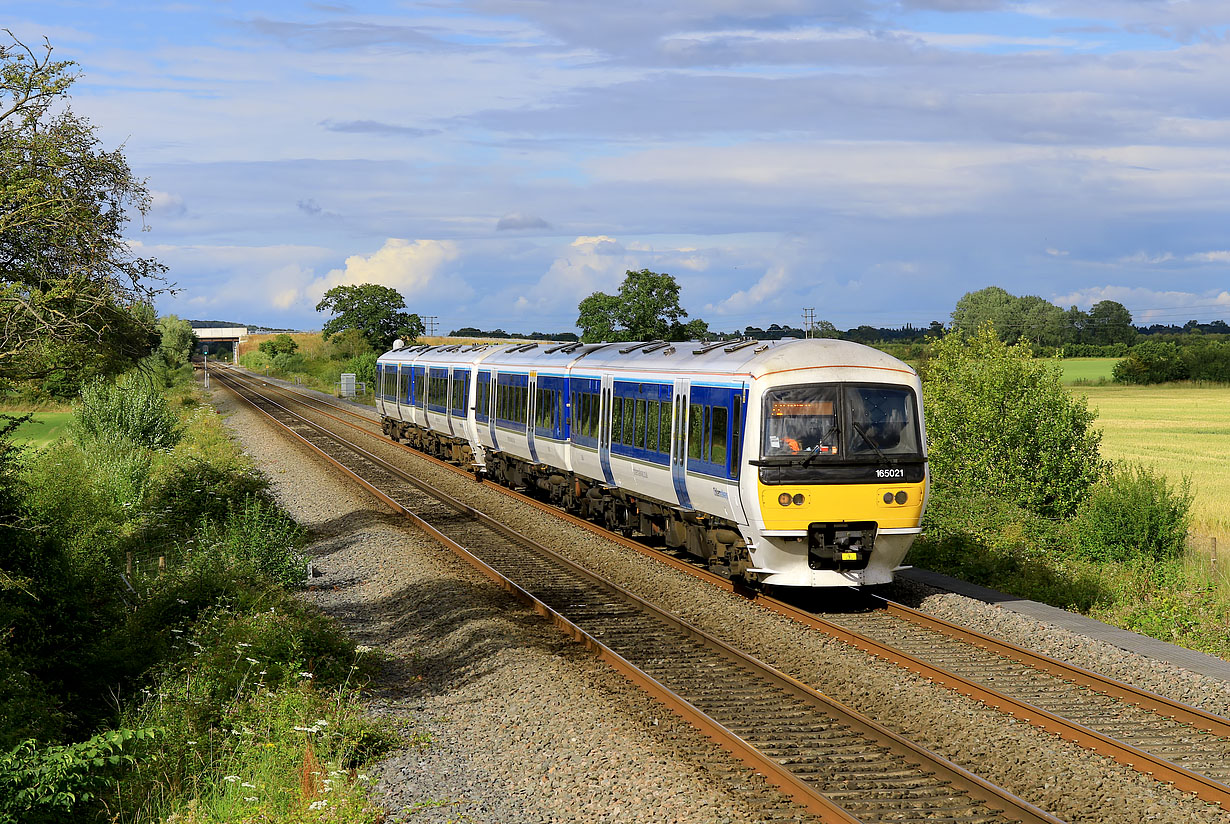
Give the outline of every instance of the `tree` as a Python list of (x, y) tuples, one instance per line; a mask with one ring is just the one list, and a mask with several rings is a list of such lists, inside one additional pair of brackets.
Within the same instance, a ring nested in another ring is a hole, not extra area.
[(424, 324), (419, 316), (401, 311), (406, 306), (403, 297), (393, 288), (375, 284), (339, 285), (329, 290), (315, 308), (319, 312), (329, 312), (336, 316), (326, 322), (322, 328), (322, 336), (326, 340), (346, 329), (356, 329), (374, 350), (384, 352), (394, 340), (399, 337), (409, 344), (424, 333)]
[(684, 324), (680, 321), (689, 315), (679, 304), (680, 287), (672, 275), (645, 270), (627, 270), (617, 296), (594, 292), (579, 303), (577, 325), (582, 331), (582, 340), (588, 342), (662, 339), (667, 340), (684, 340), (698, 331), (707, 331), (707, 323), (703, 328), (694, 321)]
[(261, 342), (258, 347), (259, 351), (267, 355), (271, 358), (281, 354), (292, 354), (296, 352), (298, 348), (298, 344), (289, 334), (281, 333), (272, 338)]
[(952, 329), (968, 335), (972, 335), (989, 322), (1002, 340), (1006, 330), (1012, 326), (1012, 306), (1017, 298), (998, 286), (991, 286), (978, 291), (966, 293), (958, 301), (952, 313)]
[(158, 351), (166, 366), (172, 369), (189, 363), (192, 350), (200, 341), (189, 322), (174, 315), (167, 315), (158, 319), (157, 326), (160, 336)]
[(989, 323), (972, 336), (955, 331), (931, 344), (930, 355), (922, 371), (932, 478), (938, 492), (1013, 503), (1046, 517), (1062, 517), (1072, 514), (1104, 471), (1105, 465), (1099, 455), (1100, 432), (1092, 427), (1096, 417), (1083, 398), (1074, 397), (1062, 386), (1057, 365), (1034, 358), (1027, 344), (1007, 345), (1000, 341)]
[(1129, 310), (1117, 301), (1103, 300), (1092, 306), (1088, 318), (1088, 342), (1101, 345), (1120, 343), (1129, 344), (1133, 343), (1137, 335)]
[(138, 258), (124, 236), (130, 209), (144, 216), (150, 203), (143, 181), (134, 177), (121, 151), (102, 149), (91, 125), (67, 106), (68, 90), (77, 77), (68, 61), (52, 61), (49, 43), (36, 52), (5, 30), (11, 42), (0, 47), (0, 318), (0, 380), (41, 378), (82, 364), (97, 371), (123, 369), (150, 353), (159, 341), (152, 312), (144, 310), (164, 288), (163, 267), (153, 259)]

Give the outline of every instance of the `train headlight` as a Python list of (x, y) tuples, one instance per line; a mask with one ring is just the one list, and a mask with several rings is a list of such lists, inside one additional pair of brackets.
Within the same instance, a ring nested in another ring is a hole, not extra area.
[(889, 504), (893, 503), (894, 499), (893, 493), (889, 492), (885, 492), (883, 496), (883, 500), (885, 504)]
[(908, 494), (904, 491), (898, 491), (895, 496), (895, 500), (897, 504), (902, 505), (906, 503), (908, 499)]
[(802, 493), (798, 493), (793, 496), (793, 503), (796, 505), (801, 505), (805, 502), (805, 498)]
[(792, 496), (788, 493), (784, 492), (779, 495), (779, 504), (782, 506), (789, 506), (792, 502)]

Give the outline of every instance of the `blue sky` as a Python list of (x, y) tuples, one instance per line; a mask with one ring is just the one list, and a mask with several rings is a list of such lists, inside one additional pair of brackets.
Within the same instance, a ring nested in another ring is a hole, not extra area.
[(120, 145), (155, 198), (144, 232), (134, 223), (130, 241), (167, 265), (180, 293), (159, 301), (164, 314), (317, 329), (316, 301), (334, 284), (378, 282), (400, 289), (411, 312), (438, 316), (442, 331), (469, 325), (526, 332), (571, 330), (579, 300), (596, 290), (614, 292), (627, 269), (649, 268), (676, 276), (686, 310), (720, 330), (799, 321), (804, 307), (841, 327), (945, 321), (961, 294), (990, 285), (1086, 309), (1100, 299), (1120, 300), (1143, 323), (1230, 318), (1230, 5), (1222, 0), (685, 0), (665, 3), (640, 0), (437, 0), (433, 2), (9, 2), (0, 22), (29, 44), (48, 37), (58, 57), (80, 64), (71, 105), (95, 124), (106, 146)]

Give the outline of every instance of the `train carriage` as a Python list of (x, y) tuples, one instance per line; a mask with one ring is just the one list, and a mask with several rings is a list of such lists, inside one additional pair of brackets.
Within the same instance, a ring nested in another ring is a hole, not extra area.
[(378, 359), (378, 402), (386, 433), (426, 451), (468, 465), (502, 483), (522, 488), (627, 534), (641, 533), (704, 558), (713, 568), (756, 585), (829, 586), (887, 583), (919, 531), (928, 485), (920, 385), (914, 370), (891, 356), (854, 343), (828, 340), (745, 341), (705, 343), (518, 344), (396, 348)]

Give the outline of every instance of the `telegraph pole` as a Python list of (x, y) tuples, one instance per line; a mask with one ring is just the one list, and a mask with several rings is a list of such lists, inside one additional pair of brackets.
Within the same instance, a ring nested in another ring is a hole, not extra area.
[(805, 338), (811, 338), (815, 329), (815, 308), (804, 308), (802, 316), (803, 320), (803, 327), (805, 334)]

